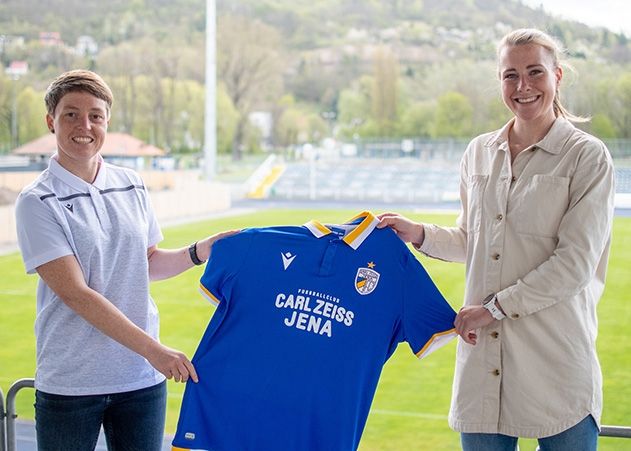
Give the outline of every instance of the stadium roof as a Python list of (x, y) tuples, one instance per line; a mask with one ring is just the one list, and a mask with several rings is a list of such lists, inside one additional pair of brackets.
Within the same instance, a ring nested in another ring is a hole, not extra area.
[[(166, 155), (165, 151), (152, 145), (147, 144), (140, 140), (128, 134), (120, 133), (107, 133), (105, 141), (100, 153), (105, 157), (152, 157)], [(50, 156), (56, 152), (56, 143), (55, 136), (49, 133), (39, 138), (14, 149), (12, 153), (16, 155), (43, 156)]]

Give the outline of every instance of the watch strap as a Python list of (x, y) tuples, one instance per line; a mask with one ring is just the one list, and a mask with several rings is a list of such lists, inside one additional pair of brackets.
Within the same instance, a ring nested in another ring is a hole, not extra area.
[(199, 266), (205, 263), (204, 261), (200, 260), (197, 254), (197, 243), (199, 242), (195, 241), (197, 242), (192, 243), (188, 248), (189, 255), (194, 265)]
[(493, 293), (484, 299), (482, 306), (490, 312), (494, 319), (501, 320), (505, 318), (506, 316), (498, 306), (497, 303), (497, 295)]

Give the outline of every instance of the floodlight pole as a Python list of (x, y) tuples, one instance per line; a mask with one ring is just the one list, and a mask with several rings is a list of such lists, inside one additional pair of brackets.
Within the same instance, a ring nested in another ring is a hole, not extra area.
[(17, 109), (18, 111), (17, 92), (18, 88), (17, 84), (19, 79), (20, 78), (18, 74), (11, 74), (11, 80), (13, 81), (12, 86), (12, 99), (11, 122), (11, 136), (12, 140), (11, 144), (13, 149), (17, 148), (19, 144), (18, 127), (18, 118)]
[(203, 147), (204, 157), (204, 162), (203, 175), (205, 180), (210, 180), (215, 176), (216, 168), (217, 139), (216, 132), (217, 127), (216, 120), (216, 0), (206, 0), (206, 54), (205, 77), (205, 111), (204, 134), (204, 143)]

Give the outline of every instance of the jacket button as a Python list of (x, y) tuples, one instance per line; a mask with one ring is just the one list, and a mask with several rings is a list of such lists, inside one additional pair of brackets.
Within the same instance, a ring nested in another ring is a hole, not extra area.
[(503, 219), (503, 215), (502, 214), (498, 214), (496, 217), (497, 220), (500, 221)]
[(515, 313), (516, 314), (513, 314), (510, 316), (514, 319), (516, 319), (520, 317), (520, 315)]
[(495, 260), (499, 260), (500, 258), (500, 254), (498, 253), (494, 253), (496, 254), (493, 254), (492, 258)]
[(499, 369), (495, 369), (492, 374), (496, 376), (499, 376), (500, 374), (500, 373)]
[(492, 337), (497, 339), (499, 335), (500, 334), (496, 331), (492, 332), (491, 335)]

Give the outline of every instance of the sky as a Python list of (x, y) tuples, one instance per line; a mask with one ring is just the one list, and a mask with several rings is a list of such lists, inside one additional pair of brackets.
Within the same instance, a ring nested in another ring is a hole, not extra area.
[(543, 9), (555, 16), (559, 16), (565, 19), (575, 20), (591, 26), (603, 26), (617, 33), (624, 32), (626, 36), (631, 37), (631, 0), (522, 0), (523, 3), (534, 7), (543, 5)]

